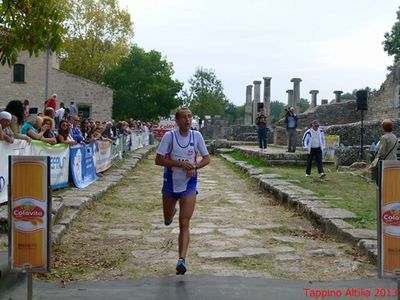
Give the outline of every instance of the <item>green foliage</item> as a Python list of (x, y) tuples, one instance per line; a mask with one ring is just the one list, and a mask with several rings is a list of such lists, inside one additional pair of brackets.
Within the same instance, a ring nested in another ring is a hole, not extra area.
[(65, 39), (65, 46), (61, 55), (62, 59), (61, 64), (61, 68), (66, 71), (99, 83), (105, 72), (111, 68), (116, 67), (121, 58), (127, 55), (129, 51), (128, 41), (133, 35), (133, 24), (131, 20), (130, 15), (127, 11), (119, 8), (117, 0), (68, 0), (69, 8), (65, 25), (68, 30)]
[(179, 106), (179, 102), (177, 95), (184, 84), (171, 78), (174, 72), (172, 64), (161, 58), (161, 53), (154, 51), (146, 52), (139, 47), (133, 46), (130, 51), (128, 56), (123, 58), (117, 66), (106, 72), (103, 78), (105, 83), (115, 90), (113, 106), (113, 117), (118, 120), (125, 120), (131, 118), (146, 120), (153, 120), (161, 116), (169, 116), (171, 110)]
[(356, 98), (354, 91), (352, 92), (354, 93), (351, 93), (347, 92), (341, 95), (341, 99), (355, 100)]
[(384, 35), (385, 40), (383, 41), (384, 49), (390, 56), (394, 55), (394, 63), (395, 63), (399, 62), (400, 58), (400, 10), (398, 11), (397, 12), (397, 20), (398, 20), (393, 26), (391, 30), (391, 32), (386, 32)]
[(310, 102), (306, 99), (301, 98), (299, 102), (300, 113), (302, 113), (306, 111), (310, 106)]
[(226, 120), (231, 124), (242, 124), (244, 121), (245, 108), (243, 104), (242, 106), (237, 106), (230, 102), (228, 102), (225, 108), (224, 113), (224, 120)]
[(221, 81), (217, 79), (216, 75), (214, 71), (202, 68), (198, 68), (193, 76), (189, 80), (188, 82), (190, 86), (188, 90), (183, 91), (182, 96), (184, 104), (190, 108), (194, 115), (196, 115), (201, 119), (205, 119), (205, 116), (209, 115), (210, 116), (219, 115), (223, 117), (229, 102), (223, 92), (223, 87)]
[(0, 63), (11, 65), (17, 61), (19, 52), (24, 51), (28, 51), (30, 55), (37, 55), (48, 48), (53, 51), (58, 50), (62, 42), (62, 35), (64, 30), (62, 26), (63, 16), (63, 9), (62, 2), (57, 0), (4, 0), (0, 2)]
[(282, 118), (284, 117), (285, 109), (286, 105), (284, 103), (277, 101), (271, 101), (270, 106), (270, 124), (272, 124), (278, 121)]

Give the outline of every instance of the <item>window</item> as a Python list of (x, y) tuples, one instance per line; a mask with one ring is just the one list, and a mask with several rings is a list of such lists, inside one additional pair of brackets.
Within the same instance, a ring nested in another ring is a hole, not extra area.
[(14, 66), (13, 81), (16, 82), (25, 82), (25, 65), (23, 64), (15, 64)]
[(77, 105), (78, 111), (78, 115), (83, 118), (87, 118), (91, 117), (91, 105), (89, 104), (79, 104)]

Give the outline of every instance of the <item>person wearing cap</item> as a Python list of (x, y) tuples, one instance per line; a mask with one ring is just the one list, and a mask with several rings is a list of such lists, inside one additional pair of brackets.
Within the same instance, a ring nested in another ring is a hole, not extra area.
[(297, 138), (297, 130), (296, 132), (298, 118), (295, 112), (295, 111), (294, 107), (290, 107), (287, 111), (285, 117), (285, 121), (287, 129), (288, 143), (288, 148), (287, 152), (295, 152), (296, 148)]
[(306, 175), (304, 176), (309, 177), (311, 174), (311, 170), (312, 162), (315, 158), (320, 179), (325, 176), (322, 161), (322, 152), (325, 148), (325, 138), (323, 130), (319, 128), (319, 122), (315, 119), (311, 124), (312, 126), (304, 133), (303, 138), (303, 145), (306, 149), (308, 153), (307, 158)]
[(14, 142), (14, 135), (10, 127), (12, 117), (10, 113), (5, 111), (1, 111), (3, 112), (0, 112), (0, 121), (1, 135), (1, 139), (10, 144)]

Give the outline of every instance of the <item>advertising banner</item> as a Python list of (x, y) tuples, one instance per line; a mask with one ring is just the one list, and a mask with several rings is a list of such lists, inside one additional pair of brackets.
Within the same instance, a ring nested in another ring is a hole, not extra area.
[(123, 136), (120, 136), (113, 142), (111, 152), (111, 159), (113, 160), (117, 159), (121, 160), (122, 158), (123, 140)]
[(71, 174), (74, 184), (77, 188), (84, 188), (97, 180), (95, 162), (95, 158), (96, 146), (94, 142), (87, 145), (83, 144), (70, 147), (70, 158), (71, 164), (70, 166)]
[(60, 144), (52, 145), (39, 141), (32, 141), (30, 155), (46, 156), (50, 156), (51, 180), (51, 185), (53, 189), (59, 189), (68, 186), (69, 158), (69, 146), (65, 144)]
[(96, 150), (95, 161), (96, 173), (102, 172), (106, 170), (111, 167), (112, 163), (111, 156), (111, 145), (113, 144), (107, 141), (96, 141)]
[(326, 161), (334, 161), (335, 157), (335, 150), (339, 147), (340, 143), (340, 136), (338, 135), (325, 135), (325, 138), (326, 146), (324, 150), (323, 156), (323, 160)]
[(400, 162), (396, 161), (382, 161), (380, 167), (380, 174), (378, 200), (378, 244), (379, 272), (381, 277), (400, 277), (400, 184)]
[(137, 133), (136, 132), (132, 132), (130, 136), (131, 143), (130, 146), (130, 150), (133, 151), (139, 148), (139, 140), (137, 136)]
[(17, 139), (15, 138), (14, 143), (10, 144), (2, 141), (0, 141), (0, 167), (1, 165), (0, 172), (0, 203), (7, 202), (8, 198), (8, 169), (8, 155), (23, 155), (28, 154), (30, 150), (26, 141)]
[(50, 181), (50, 161), (49, 157), (39, 156), (9, 156), (9, 163), (10, 192), (9, 203), (9, 265), (11, 270), (28, 270), (32, 272), (48, 272), (50, 267), (50, 242), (51, 206)]

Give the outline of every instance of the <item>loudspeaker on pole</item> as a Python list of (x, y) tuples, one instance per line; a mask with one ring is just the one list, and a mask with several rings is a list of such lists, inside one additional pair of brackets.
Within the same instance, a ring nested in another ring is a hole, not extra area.
[(367, 103), (368, 96), (368, 92), (365, 90), (358, 90), (356, 93), (356, 102), (357, 110), (365, 111), (368, 110), (368, 101)]

